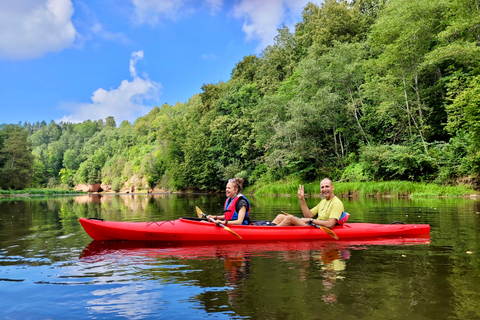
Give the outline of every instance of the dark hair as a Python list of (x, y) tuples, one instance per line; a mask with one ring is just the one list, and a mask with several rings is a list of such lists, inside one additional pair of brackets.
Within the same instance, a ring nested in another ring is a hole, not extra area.
[(234, 182), (236, 185), (236, 189), (237, 187), (239, 194), (242, 189), (243, 183), (244, 182), (243, 178), (232, 178), (234, 179), (229, 179), (228, 182)]

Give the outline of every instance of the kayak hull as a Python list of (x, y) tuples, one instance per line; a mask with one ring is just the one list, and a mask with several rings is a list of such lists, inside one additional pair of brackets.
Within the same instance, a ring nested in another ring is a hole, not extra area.
[[(268, 226), (228, 226), (231, 230), (240, 235), (241, 239), (212, 223), (184, 218), (169, 221), (149, 222), (119, 222), (80, 218), (79, 221), (89, 236), (95, 240), (121, 240), (144, 241), (186, 242), (195, 241), (236, 241), (249, 240), (253, 241), (278, 240), (332, 240), (331, 236), (320, 229), (309, 226), (290, 226), (286, 227)], [(394, 237), (429, 237), (430, 226), (426, 224), (382, 224), (360, 223), (348, 223), (341, 226), (337, 226), (332, 229), (340, 240)]]

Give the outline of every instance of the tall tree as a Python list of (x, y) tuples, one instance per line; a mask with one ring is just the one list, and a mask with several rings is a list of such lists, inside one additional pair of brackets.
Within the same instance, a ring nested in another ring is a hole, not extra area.
[(348, 2), (343, 0), (326, 0), (319, 6), (310, 2), (304, 9), (302, 21), (296, 24), (295, 31), (295, 39), (299, 51), (306, 55), (309, 49), (319, 55), (327, 48), (332, 46), (334, 41), (347, 42), (351, 43), (361, 41), (366, 38), (368, 28), (372, 24), (377, 12), (382, 6), (382, 0), (364, 0)]
[(388, 3), (371, 29), (369, 37), (369, 43), (376, 54), (375, 58), (371, 59), (369, 67), (370, 73), (366, 87), (366, 91), (371, 99), (380, 105), (379, 111), (389, 116), (395, 117), (400, 121), (400, 125), (405, 127), (410, 138), (414, 135), (418, 135), (423, 142), (425, 151), (428, 152), (427, 145), (427, 138), (429, 125), (426, 121), (426, 114), (432, 112), (424, 102), (420, 85), (420, 76), (419, 69), (424, 60), (426, 55), (433, 47), (435, 40), (435, 35), (443, 19), (444, 7), (444, 2), (425, 0), (414, 1), (404, 0), (393, 0)]
[(295, 65), (298, 61), (300, 57), (296, 55), (296, 44), (293, 35), (287, 27), (283, 26), (284, 27), (278, 30), (278, 34), (275, 38), (274, 44), (268, 46), (264, 49), (260, 58), (257, 74), (259, 88), (262, 94), (273, 93), (278, 89), (283, 81), (287, 79), (293, 74)]
[(1, 126), (0, 133), (0, 188), (5, 189), (22, 189), (30, 186), (32, 182), (34, 157), (31, 152), (31, 146), (28, 140), (28, 132), (19, 126), (13, 125)]

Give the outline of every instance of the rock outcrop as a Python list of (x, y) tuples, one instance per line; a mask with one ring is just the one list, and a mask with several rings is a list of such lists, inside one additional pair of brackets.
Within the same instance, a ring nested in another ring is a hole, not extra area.
[(101, 192), (105, 189), (103, 189), (101, 184), (79, 184), (75, 186), (75, 191), (92, 192)]

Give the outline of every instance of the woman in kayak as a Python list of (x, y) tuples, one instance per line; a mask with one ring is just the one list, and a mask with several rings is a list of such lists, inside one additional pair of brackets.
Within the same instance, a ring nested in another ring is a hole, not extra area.
[(210, 215), (206, 218), (213, 218), (216, 223), (221, 223), (225, 225), (246, 225), (250, 224), (250, 220), (249, 215), (251, 206), (247, 198), (241, 194), (243, 183), (243, 178), (235, 178), (229, 180), (226, 187), (226, 193), (227, 199), (225, 203), (224, 210), (224, 215), (218, 216)]
[(344, 209), (342, 201), (334, 195), (334, 188), (332, 180), (326, 178), (321, 181), (320, 186), (321, 192), (324, 199), (315, 207), (310, 210), (307, 205), (305, 199), (304, 186), (299, 185), (298, 196), (300, 200), (301, 208), (304, 218), (300, 218), (290, 215), (279, 214), (272, 222), (278, 226), (305, 226), (312, 223), (329, 228), (333, 227), (338, 223), (344, 223), (348, 218), (348, 214), (343, 215)]

